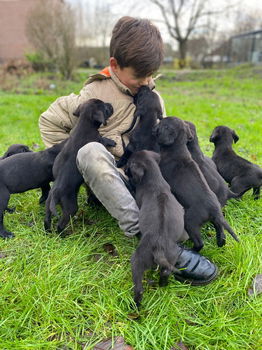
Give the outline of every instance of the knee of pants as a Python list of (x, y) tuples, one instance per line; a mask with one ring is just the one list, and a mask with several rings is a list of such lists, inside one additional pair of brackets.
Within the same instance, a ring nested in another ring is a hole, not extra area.
[(90, 171), (95, 171), (99, 170), (101, 171), (103, 167), (102, 164), (108, 164), (109, 167), (114, 166), (115, 162), (113, 155), (100, 143), (98, 142), (91, 142), (79, 149), (76, 160), (78, 168), (82, 174), (84, 172), (88, 169)]

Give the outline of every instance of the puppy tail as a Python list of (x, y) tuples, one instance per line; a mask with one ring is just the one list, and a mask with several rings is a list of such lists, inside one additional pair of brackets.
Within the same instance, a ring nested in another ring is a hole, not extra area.
[(237, 242), (239, 242), (239, 239), (236, 234), (235, 234), (233, 230), (230, 226), (226, 221), (227, 220), (223, 220), (223, 225), (224, 227)]
[(228, 201), (230, 199), (237, 199), (241, 198), (242, 194), (243, 193), (237, 193), (233, 192), (230, 190), (228, 190), (228, 194), (227, 197)]
[(55, 191), (52, 191), (51, 196), (49, 207), (50, 210), (53, 216), (57, 216), (56, 206), (57, 202), (56, 195), (55, 196)]
[(173, 265), (169, 263), (164, 254), (164, 250), (159, 247), (159, 248), (155, 250), (153, 254), (154, 256), (154, 260), (156, 264), (165, 269), (169, 271), (174, 272), (176, 271), (176, 269)]

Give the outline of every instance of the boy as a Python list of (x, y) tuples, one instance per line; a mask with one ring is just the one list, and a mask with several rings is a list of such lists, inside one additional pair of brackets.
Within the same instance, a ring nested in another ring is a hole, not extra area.
[[(89, 143), (80, 149), (76, 160), (78, 168), (84, 179), (95, 195), (113, 217), (117, 219), (120, 227), (127, 236), (131, 237), (139, 234), (138, 215), (138, 208), (133, 197), (127, 188), (128, 182), (115, 165), (115, 157), (119, 158), (123, 153), (123, 145), (128, 145), (128, 135), (135, 109), (133, 98), (141, 85), (149, 85), (153, 90), (154, 86), (152, 75), (158, 70), (163, 58), (163, 42), (159, 31), (148, 19), (139, 19), (125, 16), (118, 21), (113, 30), (110, 45), (110, 52), (109, 67), (90, 77), (78, 96), (72, 93), (68, 96), (58, 98), (40, 118), (39, 125), (42, 138), (47, 148), (67, 138), (70, 131), (78, 119), (72, 115), (78, 105), (90, 98), (97, 98), (112, 104), (114, 111), (106, 126), (102, 126), (99, 130), (102, 136), (110, 138), (116, 142), (116, 146), (107, 150), (102, 144), (94, 142)], [(178, 268), (184, 268), (181, 280), (188, 280), (194, 284), (205, 284), (214, 279), (217, 273), (217, 268), (208, 260), (195, 252), (181, 248), (181, 256)], [(165, 111), (163, 101), (159, 95), (164, 115)]]

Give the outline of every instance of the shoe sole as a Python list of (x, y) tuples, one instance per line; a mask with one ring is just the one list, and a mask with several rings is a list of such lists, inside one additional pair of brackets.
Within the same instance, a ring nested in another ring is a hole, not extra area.
[(181, 277), (183, 276), (179, 276), (175, 274), (174, 273), (174, 278), (180, 282), (187, 284), (189, 284), (193, 286), (202, 286), (206, 285), (210, 283), (217, 278), (218, 274), (218, 270), (217, 266), (215, 266), (215, 270), (213, 274), (208, 278), (210, 279), (204, 280), (192, 280)]

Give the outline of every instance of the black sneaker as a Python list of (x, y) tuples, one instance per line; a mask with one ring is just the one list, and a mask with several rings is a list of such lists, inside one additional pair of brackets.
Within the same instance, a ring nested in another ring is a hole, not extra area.
[(194, 286), (199, 286), (208, 284), (216, 278), (218, 274), (218, 267), (205, 257), (194, 251), (186, 248), (181, 247), (182, 250), (175, 267), (181, 271), (179, 272), (175, 272), (174, 276), (178, 281), (190, 284)]

